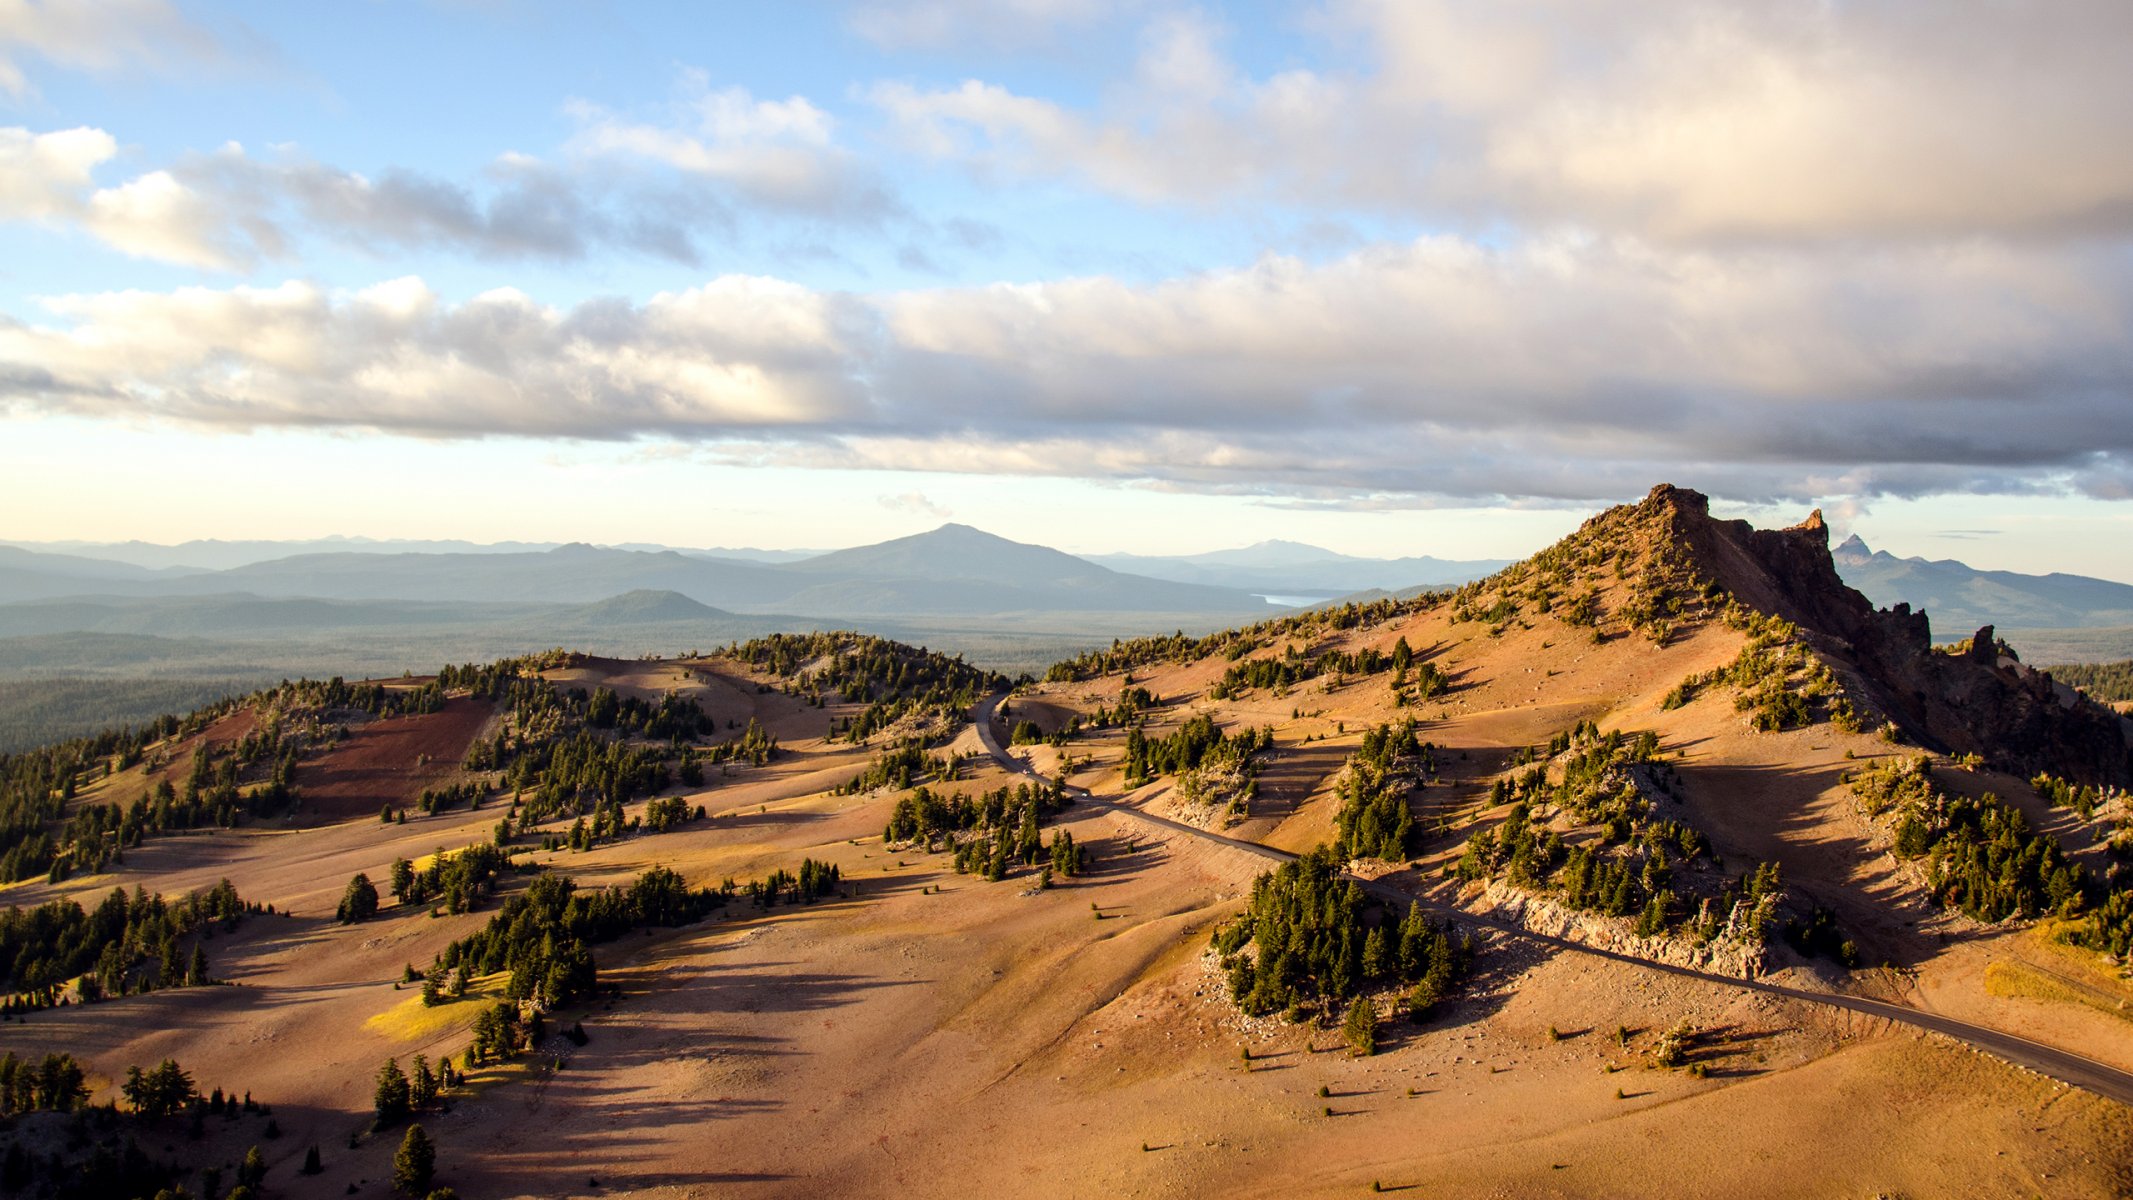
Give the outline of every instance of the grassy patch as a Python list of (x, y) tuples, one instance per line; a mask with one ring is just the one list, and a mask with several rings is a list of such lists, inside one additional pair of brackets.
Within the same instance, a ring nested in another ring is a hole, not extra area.
[(433, 1006), (423, 1004), (419, 985), (405, 985), (402, 990), (403, 1000), (365, 1021), (366, 1029), (384, 1036), (408, 1042), (426, 1042), (453, 1031), (468, 1028), (485, 1005), (502, 994), (509, 973), (500, 972), (474, 980), (461, 999)]
[(2019, 963), (2002, 961), (1989, 964), (1984, 977), (1986, 992), (1997, 997), (2017, 997), (2082, 1005), (2133, 1024), (2133, 1006), (2124, 999), (2114, 999), (2101, 989), (2075, 983)]

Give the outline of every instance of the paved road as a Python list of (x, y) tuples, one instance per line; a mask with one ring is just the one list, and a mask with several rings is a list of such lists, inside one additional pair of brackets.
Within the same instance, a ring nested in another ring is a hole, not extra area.
[[(1761, 981), (1716, 974), (1621, 953), (1542, 934), (1435, 901), (1389, 881), (1361, 881), (1367, 893), (1398, 905), (1413, 901), (1442, 916), (1562, 951), (1604, 958), (1632, 966), (1730, 987), (1840, 1008), (1939, 1033), (2066, 1084), (2133, 1106), (2133, 1074), (2099, 1061), (2006, 1032), (1888, 1002), (1843, 994), (1809, 991)], [(1077, 800), (1162, 828), (1226, 846), (1276, 862), (1294, 861), (1299, 855), (1257, 842), (1225, 836), (1102, 797), (1078, 787), (1067, 787), (1068, 794)], [(993, 715), (1004, 697), (996, 694), (977, 703), (972, 714), (982, 746), (1006, 770), (1035, 777), (1037, 773), (1025, 762), (1008, 753), (993, 728)]]

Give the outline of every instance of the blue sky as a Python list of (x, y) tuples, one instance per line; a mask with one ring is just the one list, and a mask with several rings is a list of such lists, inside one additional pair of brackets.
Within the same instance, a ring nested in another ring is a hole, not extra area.
[(489, 0), (321, 5), (0, 0), (0, 504), (9, 537), (76, 539), (363, 535), (821, 546), (871, 541), (954, 519), (1075, 550), (1193, 551), (1286, 536), (1360, 554), (1522, 554), (1662, 479), (1712, 492), (1729, 512), (1787, 522), (1815, 504), (1883, 549), (2133, 579), (2133, 256), (2133, 86), (2116, 55), (2133, 30), (2125, 5), (1654, 3), (1608, 12), (1574, 1), (1339, 0), (1273, 7), (1065, 0), (580, 5)]

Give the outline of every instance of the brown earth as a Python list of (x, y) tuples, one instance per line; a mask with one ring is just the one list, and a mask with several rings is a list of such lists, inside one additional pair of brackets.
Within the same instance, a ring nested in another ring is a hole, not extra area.
[(496, 714), (490, 702), (469, 697), (450, 698), (438, 712), (370, 720), (350, 726), (348, 735), (334, 748), (303, 763), (295, 776), (305, 814), (331, 821), (377, 816), (384, 803), (401, 806), (412, 802), (421, 792), (457, 775), (473, 740), (488, 733)]
[[(690, 694), (727, 730), (757, 718), (787, 751), (765, 768), (733, 768), (681, 793), (711, 815), (671, 833), (528, 857), (596, 886), (666, 863), (697, 884), (758, 875), (812, 857), (840, 865), (848, 894), (806, 907), (751, 911), (599, 948), (601, 971), (623, 994), (575, 1012), (591, 1041), (478, 1073), (472, 1091), (423, 1123), (439, 1143), (439, 1178), (466, 1196), (1116, 1195), (1353, 1195), (1382, 1187), (1463, 1196), (2117, 1196), (2133, 1194), (2133, 1115), (2119, 1105), (2032, 1075), (1944, 1039), (1816, 1005), (1577, 954), (1485, 939), (1468, 993), (1422, 1026), (1391, 1021), (1379, 1056), (1351, 1058), (1331, 1030), (1240, 1017), (1206, 951), (1213, 926), (1239, 911), (1265, 860), (1118, 812), (1081, 807), (1062, 821), (1096, 856), (1092, 873), (1040, 891), (1026, 872), (994, 884), (953, 872), (948, 856), (886, 849), (879, 838), (896, 794), (835, 795), (877, 749), (821, 740), (846, 707), (810, 708), (730, 663), (712, 659), (636, 663), (585, 659), (552, 676), (559, 684)], [(1615, 627), (1602, 642), (1548, 614), (1459, 622), (1445, 605), (1370, 625), (1273, 634), (1257, 654), (1409, 645), (1452, 677), (1446, 696), (1399, 707), (1383, 674), (1209, 700), (1227, 659), (1138, 666), (1131, 679), (1163, 698), (1151, 737), (1207, 711), (1226, 728), (1272, 726), (1276, 743), (1253, 810), (1225, 833), (1301, 851), (1332, 831), (1332, 781), (1371, 724), (1413, 716), (1446, 768), (1414, 801), (1426, 845), (1392, 877), (1451, 900), (1461, 891), (1439, 874), (1471, 832), (1494, 821), (1486, 790), (1515, 754), (1582, 719), (1658, 733), (1683, 782), (1674, 815), (1704, 831), (1731, 872), (1774, 859), (1799, 895), (1831, 906), (1877, 967), (1855, 973), (1774, 953), (1779, 981), (1891, 997), (2133, 1067), (2133, 1025), (2111, 1008), (2125, 981), (2030, 926), (1985, 927), (1933, 910), (1841, 781), (1860, 760), (1907, 750), (1825, 725), (1758, 733), (1719, 687), (1669, 711), (1659, 699), (1681, 679), (1731, 661), (1745, 636), (1713, 621), (1653, 639)], [(84, 1055), (103, 1081), (171, 1054), (202, 1079), (271, 1101), (285, 1136), (265, 1144), (274, 1195), (384, 1195), (394, 1135), (365, 1136), (371, 1077), (386, 1057), (459, 1050), (476, 1003), (424, 1010), (392, 981), (489, 917), (386, 908), (374, 922), (341, 928), (329, 916), (349, 875), (488, 837), (498, 805), (379, 825), (380, 796), (349, 791), (350, 822), (296, 831), (239, 830), (149, 842), (111, 876), (11, 889), (14, 904), (144, 882), (172, 893), (230, 877), (245, 897), (290, 909), (211, 943), (215, 971), (234, 983), (32, 1015), (5, 1038)], [(1048, 728), (1116, 701), (1123, 675), (1041, 686), (1012, 703)], [(1077, 784), (1118, 796), (1123, 732), (1104, 729), (1069, 742)], [(1650, 1064), (1656, 1034), (1683, 1019), (1697, 1029), (1700, 1075)], [(2018, 777), (1979, 775), (1956, 785), (1992, 789), (2053, 822)], [(1012, 781), (989, 764), (952, 788), (970, 791)], [(293, 1171), (313, 1142), (328, 1166), (315, 1181)], [(1049, 746), (1023, 751), (1042, 770), (1060, 765)], [(1127, 797), (1166, 804), (1167, 780)]]

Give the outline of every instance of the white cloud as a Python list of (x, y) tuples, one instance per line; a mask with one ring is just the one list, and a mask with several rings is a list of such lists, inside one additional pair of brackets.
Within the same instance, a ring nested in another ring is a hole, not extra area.
[(25, 53), (59, 66), (102, 74), (143, 66), (160, 67), (180, 60), (195, 63), (218, 61), (227, 55), (219, 39), (189, 20), (165, 0), (0, 0), (0, 92), (19, 97), (35, 91), (19, 61)]
[(1625, 7), (1556, 0), (1479, 4), (1448, 0), (1339, 0), (1318, 24), (1338, 44), (1362, 49), (1362, 62), (1250, 78), (1221, 58), (1214, 30), (1195, 20), (1168, 18), (1150, 24), (1137, 70), (1090, 109), (1074, 109), (979, 78), (946, 87), (885, 83), (869, 93), (910, 147), (998, 178), (1068, 178), (1134, 200), (1181, 204), (1285, 202), (1316, 211), (1359, 209), (1439, 221), (1554, 223), (1670, 241), (2133, 232), (2133, 81), (2121, 51), (2133, 38), (2133, 8), (2114, 0), (2023, 6), (1985, 0), (1793, 5), (1665, 0)]
[(120, 186), (98, 190), (88, 197), (86, 212), (81, 216), (82, 225), (102, 241), (129, 255), (194, 266), (228, 270), (237, 261), (231, 248), (220, 244), (228, 235), (222, 217), (213, 203), (164, 170), (144, 174)]
[(978, 45), (1018, 49), (1040, 46), (1063, 32), (1091, 26), (1122, 10), (1138, 7), (1132, 0), (901, 0), (895, 3), (860, 3), (849, 14), (848, 26), (864, 38), (888, 49), (939, 48)]
[(103, 187), (96, 186), (95, 171), (118, 155), (114, 137), (91, 127), (37, 134), (18, 127), (0, 127), (0, 219), (76, 227), (127, 255), (231, 272), (290, 256), (300, 233), (312, 233), (376, 252), (443, 247), (483, 258), (576, 260), (603, 246), (693, 264), (697, 259), (696, 235), (729, 219), (713, 200), (687, 204), (659, 186), (560, 168), (523, 154), (505, 154), (491, 164), (479, 189), (407, 171), (389, 170), (376, 178), (318, 163), (289, 151), (258, 159), (234, 142)]
[(38, 134), (19, 127), (0, 127), (0, 219), (42, 221), (69, 216), (78, 210), (80, 196), (92, 186), (94, 169), (117, 155), (116, 140), (103, 130), (84, 127)]
[(919, 514), (945, 520), (954, 515), (952, 510), (935, 502), (922, 493), (913, 491), (894, 495), (884, 495), (877, 498), (879, 504), (890, 511)]
[(632, 119), (580, 100), (568, 106), (580, 127), (565, 147), (568, 154), (593, 161), (654, 164), (700, 177), (731, 189), (747, 203), (810, 216), (874, 221), (894, 207), (882, 183), (855, 155), (837, 144), (835, 118), (804, 96), (760, 100), (742, 87), (715, 88), (701, 71), (684, 72), (675, 98), (654, 120)]
[(1322, 265), (1271, 256), (1249, 267), (1138, 285), (1104, 277), (855, 297), (757, 277), (723, 277), (689, 291), (555, 309), (508, 289), (453, 305), (412, 279), (344, 295), (309, 286), (76, 296), (50, 300), (51, 325), (0, 327), (0, 394), (11, 409), (231, 426), (336, 426), (424, 436), (682, 437), (739, 459), (813, 465), (1054, 474), (1352, 504), (1419, 495), (1587, 498), (1636, 492), (1656, 478), (1722, 479), (1734, 497), (2120, 487), (2133, 466), (2133, 260), (1998, 246), (1683, 251), (1626, 239), (1544, 238), (1502, 249), (1442, 236), (1365, 250)]

